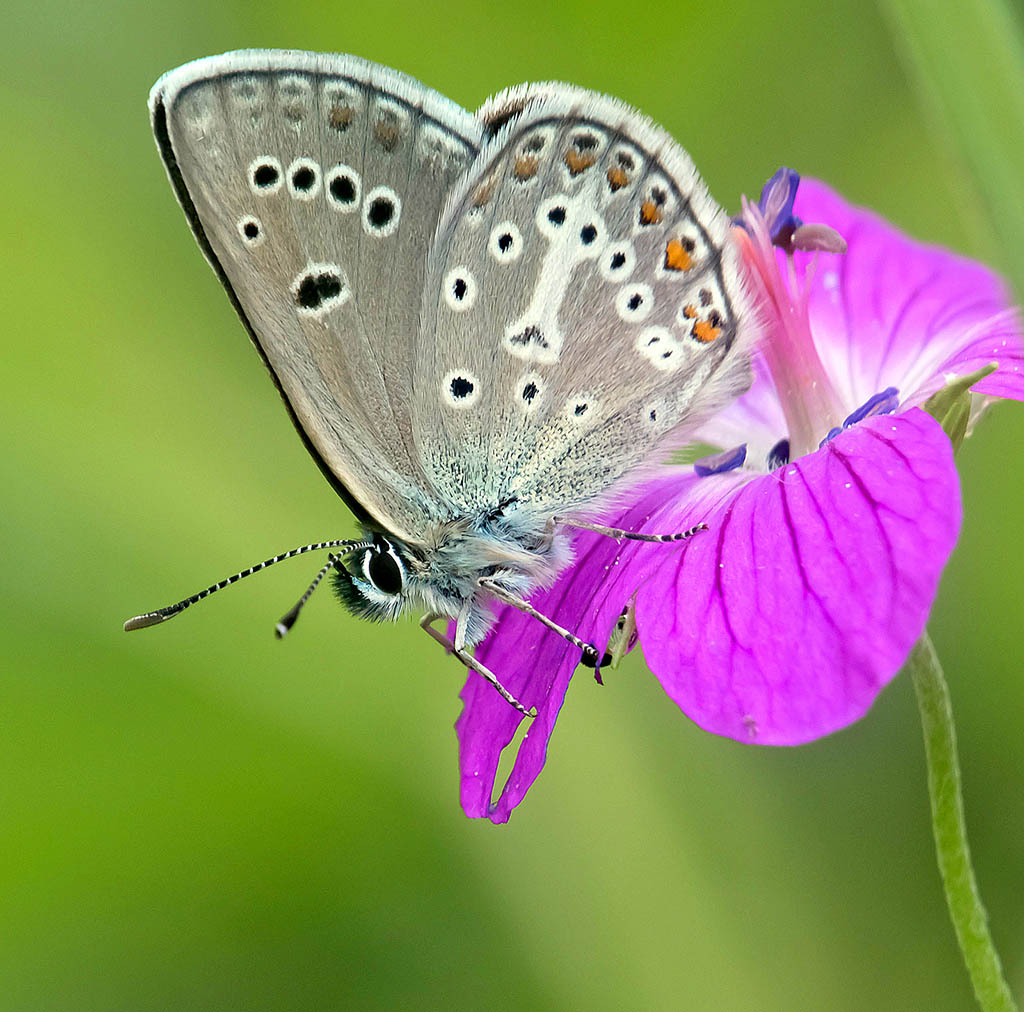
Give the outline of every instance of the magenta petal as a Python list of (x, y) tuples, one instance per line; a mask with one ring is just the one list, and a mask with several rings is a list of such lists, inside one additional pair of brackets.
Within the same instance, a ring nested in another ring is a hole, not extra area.
[(935, 421), (916, 408), (904, 415), (872, 418), (844, 432), (820, 450), (747, 484), (707, 519), (712, 536), (694, 541), (684, 555), (658, 568), (637, 594), (637, 622), (647, 662), (672, 699), (703, 729), (743, 741), (777, 745), (802, 743), (829, 733), (862, 717), (884, 685), (896, 674), (924, 627), (943, 567), (955, 543), (961, 519), (959, 486), (949, 441)]
[[(491, 801), (500, 755), (512, 740), (522, 719), (478, 674), (470, 673), (461, 695), (465, 707), (455, 725), (460, 744), (461, 800), (465, 814), (503, 823), (522, 800), (544, 765), (549, 740), (570, 680), (580, 660), (581, 652), (528, 616), (507, 607), (499, 610), (497, 624), (475, 653), (519, 700), (539, 711), (518, 750), (513, 769), (496, 802)], [(619, 541), (580, 531), (574, 541), (575, 561), (551, 588), (530, 598), (534, 607), (602, 650), (622, 610), (646, 577), (669, 559), (679, 558), (695, 541), (709, 537), (706, 532), (684, 543), (658, 544)], [(630, 492), (630, 505), (605, 517), (607, 522), (627, 529), (653, 531), (659, 528), (652, 519), (672, 503), (669, 532), (688, 529), (703, 519), (751, 477), (740, 470), (699, 480), (690, 469), (673, 471)], [(584, 669), (589, 690), (605, 691), (594, 685), (589, 669)]]
[(536, 706), (537, 714), (523, 741), (516, 759), (516, 772), (504, 789), (498, 806), (492, 807), (491, 796), (502, 750), (511, 742), (523, 718), (478, 674), (470, 671), (460, 697), (464, 705), (455, 728), (460, 742), (461, 802), (467, 817), (489, 817), (496, 823), (505, 822), (543, 766), (548, 741), (576, 663), (556, 642), (548, 643), (547, 633), (537, 622), (511, 608), (500, 608), (495, 630), (476, 651), (476, 656), (496, 673), (504, 686), (527, 706)]
[[(579, 650), (569, 651), (546, 631), (537, 622), (512, 609), (503, 610), (498, 628), (477, 651), (477, 657), (495, 671), (502, 683), (526, 705), (538, 708), (518, 751), (514, 768), (496, 804), (490, 802), (501, 753), (513, 738), (523, 718), (479, 675), (471, 671), (461, 694), (464, 706), (455, 728), (460, 742), (461, 802), (467, 817), (489, 817), (494, 823), (506, 823), (513, 808), (518, 805), (544, 765), (549, 740), (573, 672), (579, 660)], [(519, 641), (524, 645), (521, 653), (504, 650), (505, 645)], [(495, 657), (507, 657), (506, 663), (496, 663)]]
[[(502, 608), (495, 627), (475, 653), (525, 705), (537, 707), (538, 714), (518, 750), (513, 769), (496, 802), (491, 801), (500, 755), (512, 740), (522, 719), (478, 674), (470, 673), (461, 695), (464, 707), (456, 725), (460, 746), (461, 800), (465, 814), (503, 824), (525, 795), (544, 765), (549, 740), (570, 680), (580, 660), (580, 651), (532, 619), (510, 608)], [(603, 650), (622, 609), (642, 583), (668, 560), (677, 559), (696, 542), (711, 536), (705, 532), (686, 542), (671, 544), (622, 542), (580, 531), (574, 541), (575, 561), (550, 590), (532, 596), (533, 606)], [(629, 505), (605, 517), (608, 523), (632, 530), (668, 532), (686, 530), (713, 513), (753, 476), (737, 470), (699, 480), (690, 469), (675, 469), (631, 492)], [(604, 691), (593, 684), (589, 669), (584, 669), (588, 689)], [(658, 525), (663, 516), (669, 528)]]
[[(570, 680), (582, 653), (529, 616), (507, 606), (498, 611), (498, 623), (475, 654), (501, 681), (524, 705), (538, 710), (519, 748), (512, 771), (496, 803), (490, 802), (502, 750), (511, 742), (523, 718), (479, 675), (471, 671), (461, 694), (464, 706), (455, 728), (460, 742), (461, 803), (469, 817), (485, 817), (502, 824), (521, 801), (544, 765), (548, 744)], [(602, 585), (599, 575), (612, 565), (622, 546), (611, 539), (583, 534), (576, 544), (576, 562), (551, 589), (532, 597), (535, 608), (603, 649), (620, 614), (625, 598), (616, 596), (618, 585), (614, 580)]]
[[(868, 210), (851, 206), (821, 182), (805, 178), (797, 195), (795, 211), (804, 220), (824, 223), (838, 230), (848, 242), (848, 253), (838, 256), (820, 255), (809, 295), (811, 329), (823, 363), (845, 404), (851, 409), (887, 387), (897, 387), (904, 405), (918, 405), (943, 385), (946, 374), (964, 375), (997, 360), (1001, 368), (975, 387), (980, 393), (1024, 400), (1024, 350), (1021, 321), (1000, 278), (986, 267), (941, 248), (914, 241)], [(809, 263), (809, 255), (797, 254), (798, 262)]]

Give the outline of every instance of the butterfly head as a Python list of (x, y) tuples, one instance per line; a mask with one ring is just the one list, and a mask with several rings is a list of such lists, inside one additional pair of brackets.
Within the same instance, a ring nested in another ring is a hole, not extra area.
[(568, 559), (569, 549), (564, 533), (547, 533), (534, 515), (497, 508), (484, 515), (445, 522), (432, 527), (424, 542), (408, 543), (389, 532), (366, 531), (356, 550), (334, 564), (333, 583), (338, 600), (356, 617), (377, 621), (394, 621), (410, 606), (463, 623), (468, 644), (479, 642), (493, 623), (493, 596), (481, 591), (481, 580), (498, 582), (507, 592), (522, 595), (550, 582)]

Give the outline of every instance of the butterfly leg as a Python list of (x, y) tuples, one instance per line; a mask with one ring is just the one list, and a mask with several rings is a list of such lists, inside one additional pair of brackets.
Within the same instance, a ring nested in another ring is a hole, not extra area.
[(553, 522), (579, 529), (589, 531), (620, 540), (632, 540), (661, 543), (672, 542), (688, 539), (698, 533), (709, 530), (705, 523), (698, 524), (687, 530), (671, 534), (648, 534), (629, 531), (562, 517), (555, 517)]
[(473, 604), (473, 596), (467, 598), (462, 607), (456, 620), (456, 625), (454, 645), (455, 649), (460, 650), (464, 650), (468, 620)]
[(537, 610), (525, 600), (507, 591), (494, 581), (485, 578), (478, 581), (478, 584), (499, 599), (541, 622), (545, 626), (582, 651), (582, 664), (595, 669), (595, 679), (599, 684), (603, 684), (600, 674), (600, 666), (611, 662), (611, 656), (606, 653), (602, 656), (595, 646), (582, 640)]
[(509, 704), (525, 716), (533, 718), (537, 715), (535, 709), (528, 709), (501, 684), (496, 675), (467, 651), (456, 646), (445, 633), (432, 627), (432, 623), (447, 616), (431, 613), (421, 619), (420, 625), (433, 639), (444, 647), (446, 651), (453, 653), (464, 665), (484, 677)]

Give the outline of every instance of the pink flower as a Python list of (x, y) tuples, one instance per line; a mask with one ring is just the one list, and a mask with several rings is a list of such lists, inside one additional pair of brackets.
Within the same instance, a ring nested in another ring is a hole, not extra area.
[[(587, 532), (575, 540), (575, 562), (533, 605), (599, 647), (607, 643), (626, 604), (634, 601), (636, 626), (648, 666), (681, 709), (703, 729), (746, 742), (791, 746), (826, 735), (860, 718), (899, 669), (924, 626), (961, 521), (959, 485), (948, 437), (920, 405), (949, 379), (998, 361), (999, 369), (974, 387), (977, 408), (993, 397), (1024, 399), (1024, 350), (1019, 319), (999, 278), (981, 265), (910, 239), (867, 210), (851, 207), (824, 185), (783, 169), (766, 187), (759, 206), (747, 203), (735, 234), (767, 324), (751, 390), (696, 435), (727, 451), (695, 468), (673, 467), (634, 489), (629, 502), (603, 521), (630, 531), (673, 532), (705, 522), (710, 530), (678, 545), (620, 542)], [(538, 710), (498, 799), (491, 802), (498, 761), (523, 718), (474, 672), (468, 675), (459, 722), (462, 805), (467, 815), (505, 823), (543, 768), (549, 739), (580, 653), (528, 616), (507, 608), (476, 654), (521, 702)], [(819, 252), (836, 247), (834, 230), (847, 241), (846, 254)]]

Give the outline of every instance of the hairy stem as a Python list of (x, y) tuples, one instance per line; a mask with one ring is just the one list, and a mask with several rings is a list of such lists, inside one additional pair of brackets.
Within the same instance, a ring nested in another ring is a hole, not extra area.
[(956, 738), (949, 692), (933, 645), (926, 631), (914, 648), (907, 663), (916, 694), (924, 736), (934, 839), (948, 906), (966, 966), (980, 1006), (986, 1012), (1016, 1012), (1017, 1008), (1002, 972), (1001, 964), (989, 931), (986, 913), (979, 894), (970, 857), (963, 810), (960, 771), (956, 747)]

